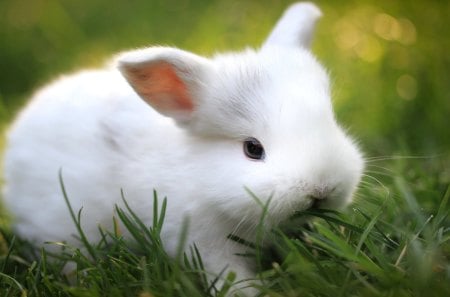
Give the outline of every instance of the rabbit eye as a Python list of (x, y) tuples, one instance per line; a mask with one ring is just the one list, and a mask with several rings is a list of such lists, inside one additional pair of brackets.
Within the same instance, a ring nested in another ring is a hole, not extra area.
[(244, 152), (246, 156), (250, 159), (255, 160), (263, 160), (265, 156), (265, 154), (264, 149), (262, 145), (256, 138), (250, 137), (244, 141), (243, 146)]

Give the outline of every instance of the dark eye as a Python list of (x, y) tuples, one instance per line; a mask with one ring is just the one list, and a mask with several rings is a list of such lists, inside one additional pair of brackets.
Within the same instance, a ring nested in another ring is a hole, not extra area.
[(263, 147), (259, 141), (256, 138), (250, 137), (244, 141), (243, 146), (244, 152), (247, 157), (253, 160), (263, 160), (265, 156), (264, 148)]

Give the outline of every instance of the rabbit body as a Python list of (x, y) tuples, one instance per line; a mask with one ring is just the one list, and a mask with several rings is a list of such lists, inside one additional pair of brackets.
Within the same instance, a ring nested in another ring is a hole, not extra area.
[[(188, 243), (197, 243), (207, 268), (217, 273), (227, 266), (242, 278), (251, 277), (253, 273), (251, 261), (236, 255), (246, 248), (226, 237), (231, 233), (250, 241), (264, 209), (247, 193), (247, 187), (264, 203), (270, 198), (267, 214), (267, 229), (286, 220), (295, 212), (313, 207), (340, 208), (349, 203), (360, 178), (363, 167), (361, 152), (335, 121), (330, 100), (328, 75), (304, 45), (283, 44), (283, 27), (279, 27), (260, 49), (217, 55), (211, 58), (204, 58), (175, 48), (155, 47), (124, 53), (117, 58), (114, 67), (84, 72), (61, 78), (38, 92), (10, 128), (5, 156), (5, 203), (12, 214), (17, 233), (40, 244), (46, 241), (64, 241), (79, 244), (72, 236), (76, 231), (63, 197), (57, 174), (60, 170), (72, 207), (76, 210), (83, 208), (81, 223), (90, 240), (99, 239), (98, 226), (111, 228), (115, 204), (122, 205), (121, 190), (130, 206), (147, 225), (152, 224), (153, 190), (168, 200), (162, 238), (168, 253), (175, 254), (184, 218), (189, 218)], [(257, 139), (264, 148), (263, 158), (255, 160), (246, 156), (242, 146), (249, 137)]]

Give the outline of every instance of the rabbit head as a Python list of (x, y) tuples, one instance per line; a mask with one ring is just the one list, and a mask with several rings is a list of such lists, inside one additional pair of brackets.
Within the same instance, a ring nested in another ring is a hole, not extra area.
[(308, 50), (315, 23), (321, 12), (311, 3), (299, 3), (287, 10), (259, 50), (248, 49), (241, 52), (220, 54), (208, 59), (176, 48), (156, 47), (128, 52), (118, 58), (119, 68), (137, 94), (154, 109), (163, 115), (174, 119), (178, 126), (186, 135), (186, 147), (179, 148), (186, 151), (183, 170), (189, 171), (189, 188), (204, 198), (204, 204), (237, 221), (243, 218), (256, 221), (262, 210), (244, 189), (249, 189), (263, 202), (270, 198), (268, 212), (273, 221), (282, 221), (295, 212), (313, 207), (330, 208), (339, 208), (348, 204), (359, 181), (363, 168), (363, 159), (356, 145), (335, 121), (331, 104), (328, 75)]

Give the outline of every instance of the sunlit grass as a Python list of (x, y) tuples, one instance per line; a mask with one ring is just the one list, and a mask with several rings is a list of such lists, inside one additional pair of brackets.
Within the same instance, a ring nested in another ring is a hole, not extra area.
[[(296, 217), (308, 216), (315, 217), (311, 226), (292, 225), (283, 230), (274, 230), (268, 235), (273, 245), (269, 248), (255, 247), (254, 254), (260, 263), (259, 283), (254, 283), (264, 296), (448, 296), (450, 292), (450, 233), (449, 210), (450, 186), (428, 178), (437, 172), (422, 172), (417, 169), (439, 160), (409, 160), (407, 165), (403, 165), (404, 160), (390, 161), (394, 166), (373, 160), (380, 172), (364, 179), (355, 203), (344, 213), (332, 211), (299, 212)], [(155, 212), (152, 226), (145, 226), (127, 205), (124, 209), (116, 208), (115, 230), (99, 230), (102, 239), (96, 243), (87, 242), (79, 225), (83, 215), (72, 209), (73, 220), (79, 229), (79, 236), (83, 246), (81, 250), (62, 243), (49, 243), (61, 246), (61, 252), (51, 254), (43, 250), (32, 253), (29, 244), (15, 237), (9, 232), (2, 232), (5, 239), (0, 239), (0, 296), (214, 296), (223, 296), (233, 289), (234, 274), (227, 275), (230, 282), (216, 289), (208, 271), (204, 271), (200, 255), (194, 246), (174, 258), (168, 257), (159, 236), (164, 227), (164, 208), (170, 199), (158, 199), (155, 192), (154, 204), (162, 203), (161, 212)], [(67, 275), (62, 273), (63, 267), (69, 262), (76, 262), (76, 269)], [(416, 172), (414, 177), (401, 175), (397, 170)], [(121, 235), (125, 232), (131, 235), (125, 238)]]

